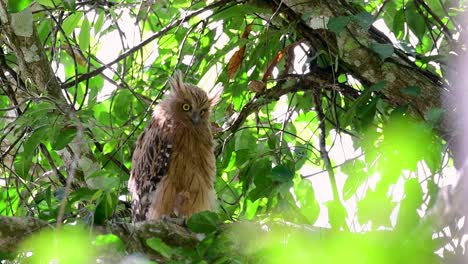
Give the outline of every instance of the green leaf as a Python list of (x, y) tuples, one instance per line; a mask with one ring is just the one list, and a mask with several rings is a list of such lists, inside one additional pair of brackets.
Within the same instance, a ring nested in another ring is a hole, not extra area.
[(348, 24), (351, 20), (351, 17), (347, 16), (340, 16), (338, 17), (333, 17), (328, 21), (327, 28), (331, 31), (337, 34), (338, 34), (344, 30), (344, 29)]
[(81, 50), (86, 51), (89, 49), (90, 41), (90, 25), (88, 19), (85, 17), (84, 17), (80, 31), (78, 42), (81, 49)]
[(74, 128), (64, 128), (66, 129), (60, 131), (56, 136), (52, 144), (52, 149), (56, 150), (60, 150), (66, 147), (75, 137), (77, 133), (77, 130)]
[(343, 200), (347, 200), (353, 196), (356, 192), (357, 188), (368, 178), (368, 173), (365, 172), (366, 164), (361, 160), (356, 159), (352, 160), (347, 160), (340, 168), (342, 172), (348, 176), (345, 182), (343, 189)]
[(99, 15), (97, 20), (94, 24), (94, 32), (101, 32), (101, 29), (104, 21), (105, 15), (105, 13), (101, 10), (99, 10)]
[(49, 7), (55, 7), (54, 2), (54, 0), (36, 0), (36, 2), (42, 5)]
[(31, 155), (27, 155), (23, 152), (24, 153), (17, 154), (15, 158), (14, 165), (15, 171), (21, 178), (25, 179), (29, 174), (29, 170), (31, 166), (32, 162), (32, 157)]
[(365, 89), (362, 93), (351, 105), (347, 111), (342, 118), (343, 118), (342, 122), (342, 126), (345, 127), (350, 124), (354, 117), (355, 117), (357, 109), (363, 105), (365, 105), (370, 99), (372, 95), (372, 90), (370, 89)]
[(43, 126), (39, 128), (33, 131), (33, 132), (28, 138), (25, 142), (23, 148), (24, 146), (24, 153), (27, 155), (33, 155), (35, 150), (44, 138), (45, 139), (47, 134), (50, 130), (51, 129), (47, 126)]
[(400, 204), (400, 208), (396, 228), (401, 230), (402, 228), (405, 231), (414, 230), (420, 221), (420, 218), (418, 214), (417, 210), (421, 205), (423, 201), (423, 192), (421, 186), (418, 179), (412, 178), (407, 180), (404, 187), (405, 191), (405, 197)]
[(116, 96), (114, 97), (113, 108), (113, 112), (118, 119), (127, 121), (129, 117), (129, 112), (132, 106), (132, 102), (133, 96), (129, 90), (125, 89), (126, 90), (120, 90)]
[(146, 244), (151, 248), (166, 258), (170, 258), (174, 252), (173, 248), (172, 248), (162, 241), (160, 238), (154, 237), (155, 238), (150, 238), (146, 240)]
[(96, 171), (86, 178), (86, 182), (89, 187), (96, 190), (105, 190), (110, 192), (111, 191), (119, 186), (120, 182), (119, 177), (116, 175), (111, 174), (101, 171)]
[(394, 34), (398, 37), (401, 34), (399, 33), (403, 33), (405, 21), (405, 11), (402, 9), (401, 9), (397, 11), (393, 20), (393, 24), (392, 26)]
[(360, 120), (360, 124), (362, 128), (366, 128), (373, 122), (376, 112), (377, 108), (377, 104), (381, 97), (377, 96), (376, 97), (372, 97), (372, 99), (363, 106), (357, 108), (356, 113)]
[(115, 140), (111, 140), (107, 142), (104, 146), (103, 150), (103, 154), (107, 154), (111, 153), (116, 149), (117, 145), (118, 142)]
[(341, 83), (345, 83), (347, 80), (347, 78), (345, 74), (340, 74), (338, 77), (338, 82)]
[(418, 86), (411, 86), (403, 88), (400, 89), (402, 93), (407, 95), (414, 96), (419, 96), (421, 92), (421, 88)]
[(441, 108), (431, 108), (425, 115), (425, 120), (429, 123), (434, 126), (438, 126), (443, 117), (445, 110)]
[(245, 189), (251, 188), (250, 187), (251, 180), (253, 176), (253, 181), (255, 188), (249, 192), (248, 197), (251, 201), (255, 201), (260, 198), (267, 197), (275, 187), (271, 177), (271, 160), (268, 158), (263, 158), (253, 162), (249, 169), (241, 179), (244, 184)]
[(294, 173), (291, 169), (284, 165), (278, 165), (272, 169), (270, 176), (272, 180), (280, 182), (288, 182), (292, 181), (293, 177), (294, 177)]
[(110, 218), (112, 215), (114, 211), (117, 204), (117, 197), (116, 193), (105, 193), (102, 197), (95, 210), (94, 218), (94, 222), (97, 224), (104, 224), (106, 220)]
[(83, 13), (81, 12), (77, 12), (73, 13), (65, 19), (62, 25), (62, 30), (63, 28), (64, 33), (67, 37), (71, 35), (71, 34), (77, 26), (78, 22), (79, 22), (83, 15)]
[(28, 7), (29, 5), (33, 0), (8, 0), (8, 9), (7, 7), (8, 12), (13, 13), (17, 13), (22, 11)]
[(314, 189), (311, 182), (304, 179), (299, 181), (299, 182), (294, 188), (295, 193), (298, 201), (300, 205), (300, 210), (302, 214), (309, 222), (309, 224), (314, 224), (318, 217), (320, 212), (320, 207), (315, 197)]
[(237, 133), (236, 132), (235, 151), (237, 151), (245, 149), (250, 150), (254, 150), (256, 147), (256, 138), (253, 134), (249, 129), (244, 129)]
[(377, 42), (371, 44), (371, 46), (372, 50), (376, 52), (382, 60), (387, 59), (385, 58), (391, 57), (394, 52), (394, 49), (392, 45), (390, 44), (386, 44), (376, 43)]
[(369, 29), (374, 21), (374, 19), (373, 15), (367, 12), (362, 12), (353, 16), (353, 20), (362, 28), (365, 30), (369, 30)]
[(64, 3), (65, 8), (71, 11), (75, 11), (76, 9), (76, 1), (74, 0), (62, 0), (63, 5)]
[(122, 253), (125, 251), (125, 245), (121, 239), (116, 235), (112, 234), (105, 234), (103, 235), (97, 235), (95, 239), (94, 243), (96, 246), (101, 248), (104, 247), (108, 250), (114, 249), (112, 250)]
[(411, 30), (417, 36), (419, 40), (423, 40), (422, 39), (426, 31), (425, 19), (424, 18), (416, 9), (415, 7), (406, 10), (406, 17), (408, 25)]
[(92, 200), (93, 197), (97, 190), (93, 190), (87, 187), (82, 187), (74, 191), (70, 194), (70, 203), (73, 203), (77, 201), (81, 201)]
[(304, 13), (301, 17), (301, 19), (305, 21), (309, 21), (309, 19), (315, 14), (312, 12), (308, 12)]
[(227, 20), (231, 18), (243, 17), (248, 14), (261, 13), (271, 13), (271, 9), (258, 7), (253, 5), (244, 4), (242, 5), (236, 5), (232, 7), (223, 10), (215, 14), (210, 18), (214, 21), (219, 20)]
[(187, 226), (193, 231), (197, 233), (210, 233), (216, 230), (219, 223), (220, 223), (220, 219), (218, 215), (216, 213), (209, 211), (202, 211), (204, 212), (197, 213), (193, 215), (189, 218), (187, 222)]
[(374, 91), (380, 91), (384, 89), (387, 83), (387, 81), (383, 80), (381, 81), (380, 81), (368, 88), (371, 90)]

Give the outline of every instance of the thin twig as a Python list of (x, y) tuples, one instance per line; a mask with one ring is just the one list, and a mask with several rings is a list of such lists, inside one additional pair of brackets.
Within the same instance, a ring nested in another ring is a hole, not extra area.
[(326, 148), (326, 133), (325, 120), (325, 116), (323, 112), (321, 101), (321, 94), (319, 89), (313, 89), (313, 95), (315, 107), (316, 112), (318, 117), (320, 133), (319, 139), (320, 153), (323, 160), (330, 179), (334, 199), (339, 202), (339, 197), (337, 185), (334, 173), (334, 170), (329, 157), (328, 152)]
[(75, 140), (77, 146), (73, 153), (72, 158), (71, 164), (69, 170), (69, 175), (68, 175), (64, 193), (60, 206), (59, 213), (57, 219), (57, 229), (62, 225), (65, 209), (67, 202), (68, 197), (71, 190), (73, 180), (74, 180), (78, 164), (79, 159), (81, 154), (81, 145), (83, 142), (84, 130), (82, 125), (79, 119), (76, 115), (75, 110), (70, 108), (70, 112), (69, 114), (70, 120), (76, 121), (77, 134)]

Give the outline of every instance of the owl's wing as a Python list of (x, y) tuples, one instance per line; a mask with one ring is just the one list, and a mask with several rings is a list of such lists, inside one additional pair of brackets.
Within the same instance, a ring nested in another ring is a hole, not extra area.
[(149, 125), (145, 129), (138, 139), (132, 160), (132, 168), (128, 186), (129, 190), (132, 194), (133, 198), (132, 204), (133, 218), (133, 222), (136, 222), (145, 220), (151, 201), (152, 196), (162, 178), (166, 175), (169, 164), (171, 149), (171, 144), (162, 136), (163, 128), (155, 120), (151, 120)]

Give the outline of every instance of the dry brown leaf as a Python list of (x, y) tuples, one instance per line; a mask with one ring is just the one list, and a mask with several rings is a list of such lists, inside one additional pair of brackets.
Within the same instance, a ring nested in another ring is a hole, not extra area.
[(228, 79), (232, 79), (232, 78), (240, 67), (241, 63), (242, 62), (246, 46), (243, 46), (233, 54), (233, 55), (230, 59), (228, 65)]
[(250, 91), (258, 93), (262, 92), (265, 88), (266, 86), (264, 82), (262, 81), (256, 80), (252, 80), (248, 85), (249, 92)]
[(265, 82), (270, 78), (273, 70), (279, 62), (286, 55), (285, 72), (286, 74), (289, 73), (290, 67), (292, 66), (294, 59), (295, 55), (294, 52), (294, 48), (298, 45), (304, 42), (304, 40), (299, 40), (287, 46), (278, 52), (274, 59), (270, 61), (269, 65), (263, 76), (262, 81)]
[(266, 82), (269, 78), (271, 75), (274, 68), (282, 58), (284, 54), (283, 51), (279, 51), (275, 57), (270, 63), (262, 79), (263, 82)]
[[(228, 65), (228, 79), (232, 79), (240, 67), (241, 63), (242, 63), (246, 47), (246, 45), (245, 45), (240, 48), (240, 49), (236, 51), (230, 59)], [(248, 38), (248, 36), (252, 29), (252, 24), (248, 24), (245, 28), (242, 34), (241, 38), (246, 39)]]

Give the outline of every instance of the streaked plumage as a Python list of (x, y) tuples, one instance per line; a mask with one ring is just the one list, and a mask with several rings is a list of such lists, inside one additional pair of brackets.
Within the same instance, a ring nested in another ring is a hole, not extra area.
[(132, 204), (133, 218), (134, 222), (152, 219), (158, 219), (164, 216), (188, 217), (194, 213), (206, 210), (213, 210), (215, 206), (215, 196), (213, 184), (215, 173), (215, 158), (213, 152), (214, 147), (209, 118), (211, 109), (218, 102), (222, 89), (218, 89), (212, 94), (208, 95), (202, 89), (190, 84), (183, 83), (182, 76), (178, 71), (174, 76), (169, 80), (171, 91), (155, 108), (153, 115), (146, 128), (137, 141), (132, 160), (132, 168), (128, 186), (133, 198)]

